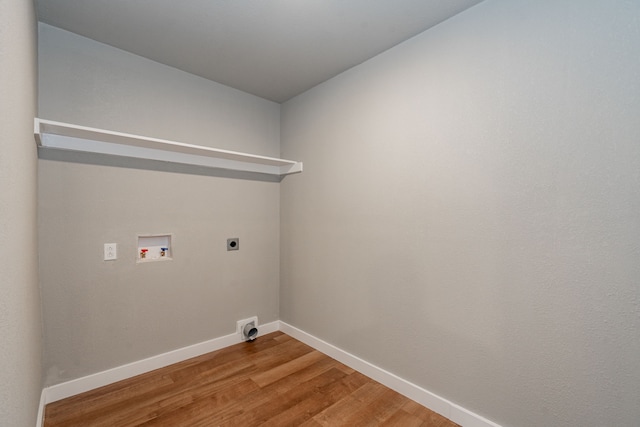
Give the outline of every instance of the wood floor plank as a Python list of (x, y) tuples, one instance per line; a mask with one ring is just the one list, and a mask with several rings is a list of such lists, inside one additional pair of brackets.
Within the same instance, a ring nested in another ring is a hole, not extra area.
[(326, 355), (314, 350), (302, 356), (284, 363), (266, 371), (255, 374), (250, 377), (258, 386), (263, 387), (268, 385), (308, 367), (316, 362), (326, 358)]
[[(291, 408), (302, 402), (314, 400), (316, 396), (316, 390), (344, 377), (344, 374), (338, 370), (334, 370), (319, 375), (279, 396), (271, 391), (268, 387), (263, 390), (267, 398), (259, 405), (252, 407), (245, 407), (245, 413), (238, 417), (220, 426), (241, 426), (262, 425), (270, 423), (270, 420), (274, 420)], [(291, 424), (282, 424), (282, 418), (280, 424), (271, 424), (274, 425), (293, 425)]]
[(449, 427), (451, 422), (450, 420), (439, 414), (423, 406), (412, 400), (409, 400), (404, 404), (402, 409), (408, 413), (417, 417), (425, 421), (424, 425), (430, 427)]
[(363, 404), (367, 404), (378, 397), (387, 389), (379, 383), (371, 381), (366, 383), (362, 386), (315, 416), (314, 419), (323, 426), (350, 425), (349, 422), (353, 423), (357, 421), (353, 416), (354, 408), (360, 409)]
[(280, 379), (277, 381), (269, 385), (269, 390), (272, 392), (282, 394), (297, 386), (310, 380), (319, 375), (321, 375), (330, 370), (339, 370), (344, 376), (348, 375), (336, 366), (335, 361), (325, 357), (318, 361), (300, 370)]
[(397, 412), (408, 399), (392, 390), (385, 388), (380, 396), (374, 399), (370, 403), (363, 405), (357, 410), (353, 411), (349, 418), (346, 419), (345, 424), (357, 427), (373, 425), (378, 425), (391, 417), (396, 412)]
[[(334, 380), (322, 386), (314, 385), (313, 395), (301, 400), (296, 403), (265, 422), (264, 425), (273, 427), (286, 426), (298, 426), (310, 420), (314, 416), (340, 399), (348, 395), (352, 391), (344, 382), (346, 374), (340, 369), (334, 368), (321, 375), (331, 376)], [(309, 384), (302, 384), (303, 388)]]
[(430, 426), (424, 420), (412, 415), (401, 409), (402, 410), (397, 411), (388, 419), (381, 423), (379, 427), (415, 427)]
[(233, 427), (265, 426), (269, 427), (304, 426), (309, 427), (332, 426), (391, 426), (456, 427), (456, 424), (281, 332), (275, 332), (250, 343), (243, 343), (185, 361), (76, 396), (49, 404), (45, 409), (44, 427), (70, 427), (74, 426), (109, 427), (167, 426), (204, 427), (216, 426)]

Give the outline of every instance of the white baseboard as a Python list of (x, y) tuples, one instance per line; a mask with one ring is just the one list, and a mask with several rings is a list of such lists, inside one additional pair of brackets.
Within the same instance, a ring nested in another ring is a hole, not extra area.
[[(94, 374), (48, 387), (43, 390), (44, 405), (78, 394), (157, 369), (236, 344), (242, 342), (240, 336), (234, 333), (155, 356)], [(258, 326), (260, 335), (278, 331), (280, 322), (276, 321)]]
[[(280, 320), (266, 324), (259, 325), (260, 335), (271, 333), (279, 330), (352, 368), (409, 398), (465, 427), (501, 427), (501, 426), (450, 401), (426, 390), (368, 362), (288, 324)], [(240, 336), (234, 333), (128, 364), (43, 389), (38, 412), (37, 427), (43, 427), (44, 408), (47, 404), (163, 367), (227, 347), (241, 342)]]
[(352, 368), (430, 409), (465, 427), (500, 427), (499, 425), (452, 402), (412, 383), (401, 378), (339, 348), (290, 325), (281, 321), (279, 330)]
[(43, 427), (44, 425), (44, 411), (46, 403), (46, 393), (44, 388), (41, 393), (38, 409), (36, 424), (36, 427)]

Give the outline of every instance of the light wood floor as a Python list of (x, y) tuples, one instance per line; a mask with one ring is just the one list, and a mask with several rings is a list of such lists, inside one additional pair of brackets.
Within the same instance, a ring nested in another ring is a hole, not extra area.
[(403, 426), (453, 427), (458, 425), (281, 332), (276, 332), (260, 337), (252, 343), (242, 343), (57, 402), (46, 405), (44, 427), (71, 426), (244, 426)]

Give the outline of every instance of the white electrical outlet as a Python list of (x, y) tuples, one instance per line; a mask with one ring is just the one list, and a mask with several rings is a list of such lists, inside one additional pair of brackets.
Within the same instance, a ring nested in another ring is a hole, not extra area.
[(105, 261), (110, 260), (116, 260), (117, 258), (117, 244), (115, 243), (105, 243), (104, 246), (104, 259)]

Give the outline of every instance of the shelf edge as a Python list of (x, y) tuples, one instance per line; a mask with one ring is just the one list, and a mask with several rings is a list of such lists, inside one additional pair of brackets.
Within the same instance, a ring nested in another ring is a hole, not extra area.
[(47, 149), (56, 149), (97, 153), (128, 157), (141, 158), (216, 168), (263, 173), (280, 176), (302, 172), (302, 162), (250, 154), (142, 136), (76, 125), (43, 119), (34, 118), (34, 136), (38, 146)]

